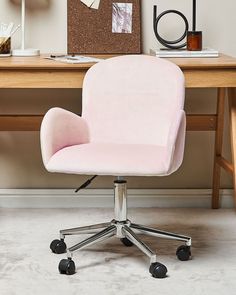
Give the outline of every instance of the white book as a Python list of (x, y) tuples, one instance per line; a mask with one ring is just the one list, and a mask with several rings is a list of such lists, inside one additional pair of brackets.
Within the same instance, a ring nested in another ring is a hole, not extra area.
[(219, 56), (219, 52), (217, 50), (209, 48), (204, 48), (203, 50), (199, 51), (189, 51), (185, 49), (174, 50), (166, 49), (160, 49), (158, 50), (150, 49), (150, 55), (156, 56), (159, 57), (196, 57), (217, 57)]

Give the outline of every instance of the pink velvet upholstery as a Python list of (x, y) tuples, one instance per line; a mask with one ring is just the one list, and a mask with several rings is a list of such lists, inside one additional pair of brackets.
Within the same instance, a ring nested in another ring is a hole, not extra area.
[(141, 55), (132, 55), (112, 58), (98, 63), (87, 72), (83, 86), (83, 100), (82, 117), (58, 108), (54, 108), (48, 111), (43, 120), (41, 130), (41, 146), (44, 165), (48, 171), (78, 174), (89, 174), (123, 176), (132, 175), (136, 176), (167, 175), (178, 169), (182, 162), (184, 150), (185, 134), (185, 114), (183, 110), (185, 92), (184, 77), (180, 69), (175, 65), (165, 60), (154, 57)]

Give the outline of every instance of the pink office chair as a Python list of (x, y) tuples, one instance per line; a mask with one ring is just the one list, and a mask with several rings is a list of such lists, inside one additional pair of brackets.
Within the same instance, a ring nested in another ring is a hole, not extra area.
[[(173, 239), (186, 242), (177, 249), (176, 255), (181, 261), (188, 260), (191, 256), (191, 238), (186, 236), (171, 233), (132, 223), (127, 217), (127, 209), (126, 182), (123, 176), (163, 176), (168, 175), (176, 171), (182, 163), (184, 150), (186, 119), (183, 109), (185, 93), (184, 77), (180, 69), (171, 62), (154, 57), (142, 55), (116, 57), (102, 61), (95, 65), (87, 72), (83, 85), (83, 98), (82, 117), (60, 108), (53, 108), (47, 112), (43, 120), (41, 128), (41, 146), (44, 165), (48, 171), (73, 174), (100, 175), (109, 175), (118, 177), (114, 183), (115, 213), (114, 219), (110, 222), (83, 227), (61, 230), (60, 239), (52, 241), (50, 248), (55, 253), (62, 253), (67, 250), (67, 259), (62, 259), (59, 264), (60, 273), (70, 275), (75, 273), (75, 266), (72, 255), (75, 251), (114, 236), (120, 238), (124, 245), (130, 246), (134, 244), (150, 258), (150, 266), (149, 271), (153, 277), (162, 278), (166, 276), (167, 268), (162, 264), (158, 262), (156, 254), (140, 240), (137, 233), (148, 234), (156, 237)], [(67, 249), (64, 238), (68, 235), (75, 235), (99, 229), (102, 230), (74, 246)]]

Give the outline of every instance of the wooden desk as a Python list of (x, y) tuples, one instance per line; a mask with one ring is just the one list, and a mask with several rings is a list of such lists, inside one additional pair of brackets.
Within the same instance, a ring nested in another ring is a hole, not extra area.
[[(235, 207), (236, 205), (236, 58), (222, 55), (218, 58), (171, 58), (170, 60), (180, 66), (185, 76), (187, 88), (218, 88), (217, 102), (217, 114), (201, 115), (203, 114), (187, 115), (187, 130), (196, 131), (215, 131), (215, 145), (212, 200), (212, 208), (220, 208), (220, 202), (219, 194), (220, 184), (220, 171), (222, 167), (233, 176)], [(20, 58), (8, 58), (0, 59), (0, 88), (26, 88), (30, 89), (41, 88), (81, 88), (86, 71), (93, 65), (91, 64), (79, 64), (75, 65), (58, 63), (48, 60), (42, 58), (44, 57)], [(0, 131), (38, 131), (43, 115), (0, 115)], [(230, 111), (230, 120), (232, 151), (232, 156), (233, 162), (229, 163), (222, 155), (224, 115), (224, 103), (227, 91), (228, 92)]]

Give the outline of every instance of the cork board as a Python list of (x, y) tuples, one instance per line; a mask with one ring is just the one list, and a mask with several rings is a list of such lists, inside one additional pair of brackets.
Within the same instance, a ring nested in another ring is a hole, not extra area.
[[(105, 53), (118, 54), (141, 53), (141, 0), (101, 0), (100, 5), (98, 10), (89, 8), (80, 1), (78, 0), (68, 0), (68, 54), (107, 54)], [(115, 21), (117, 21), (116, 16), (114, 18), (114, 9), (117, 5), (122, 8), (121, 4), (129, 8), (129, 18), (130, 24), (125, 30), (119, 31), (119, 29), (116, 25)]]

